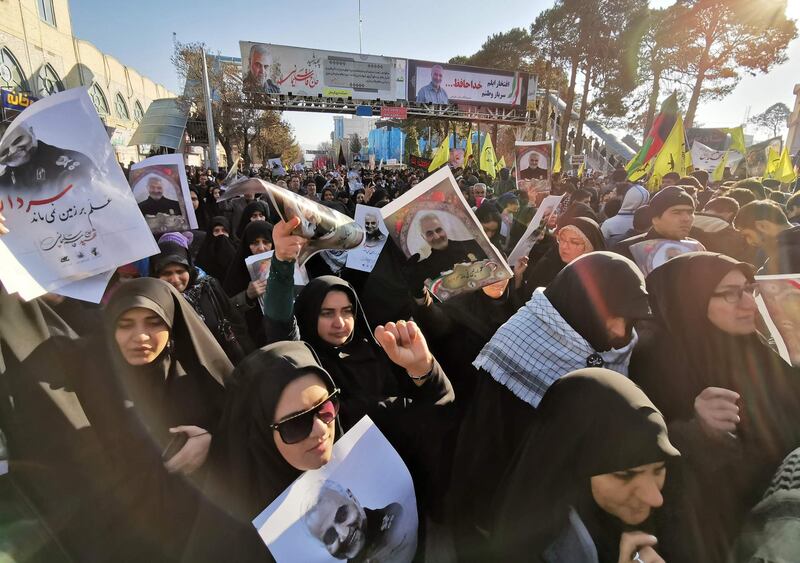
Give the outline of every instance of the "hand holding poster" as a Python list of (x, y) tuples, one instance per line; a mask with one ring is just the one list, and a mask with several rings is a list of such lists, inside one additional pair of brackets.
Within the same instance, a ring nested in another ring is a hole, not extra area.
[(515, 145), (515, 166), (518, 189), (526, 191), (531, 201), (535, 201), (536, 193), (547, 193), (551, 192), (552, 173), (553, 141), (531, 142), (523, 142), (517, 141)]
[[(10, 232), (0, 240), (0, 245), (7, 246), (18, 262), (45, 290), (57, 292), (58, 288), (157, 253), (158, 248), (137, 206), (127, 181), (117, 162), (105, 129), (99, 119), (85, 88), (77, 88), (49, 96), (26, 109), (9, 127), (0, 142), (0, 208)], [(0, 277), (5, 281), (11, 269), (1, 268)]]
[(464, 198), (449, 168), (445, 167), (428, 177), (394, 201), (382, 208), (382, 214), (390, 235), (410, 260), (413, 278), (424, 282), (425, 286), (438, 298), (442, 300), (510, 278), (512, 273), (507, 263), (489, 241), (469, 205)]
[(167, 232), (184, 231), (198, 228), (197, 221), (191, 200), (182, 154), (174, 154), (154, 156), (131, 166), (129, 180), (135, 198), (141, 211), (154, 235), (159, 235)]
[[(252, 281), (268, 280), (270, 269), (274, 251), (269, 251), (262, 253), (249, 256), (244, 260)], [(296, 266), (294, 273), (294, 285), (301, 286), (308, 283), (307, 275), (304, 270), (300, 266)], [(263, 314), (265, 312), (264, 295), (257, 297)]]
[(308, 239), (308, 243), (298, 256), (297, 263), (303, 265), (308, 258), (317, 252), (327, 249), (338, 250), (348, 250), (359, 246), (365, 237), (364, 229), (349, 217), (291, 191), (256, 178), (250, 178), (233, 183), (218, 201), (223, 201), (247, 194), (266, 194), (282, 219), (287, 222), (296, 217), (300, 218), (300, 224), (292, 234)]
[(756, 276), (759, 292), (756, 300), (761, 314), (773, 338), (779, 354), (789, 364), (796, 367), (800, 367), (800, 275), (794, 274), (784, 275)]
[(409, 563), (413, 559), (417, 544), (418, 516), (413, 482), (404, 462), (369, 418), (364, 417), (334, 445), (332, 460), (318, 470), (307, 471), (252, 521), (277, 563), (301, 561), (305, 563), (330, 562), (341, 560), (389, 563)]
[(646, 278), (652, 271), (673, 258), (689, 252), (706, 251), (705, 247), (699, 242), (691, 240), (682, 240), (678, 241), (666, 239), (653, 239), (640, 242), (631, 246), (629, 249), (634, 260)]
[(364, 205), (358, 204), (355, 211), (355, 221), (365, 229), (365, 239), (361, 246), (348, 252), (346, 267), (367, 272), (371, 272), (377, 261), (387, 239), (389, 233), (382, 219), (381, 209)]
[(565, 195), (563, 194), (559, 196), (547, 196), (541, 203), (525, 232), (517, 244), (508, 257), (508, 262), (515, 265), (518, 259), (529, 254), (534, 245), (541, 239), (542, 231), (542, 227), (546, 226), (550, 223), (550, 219), (557, 216), (557, 211), (561, 202)]

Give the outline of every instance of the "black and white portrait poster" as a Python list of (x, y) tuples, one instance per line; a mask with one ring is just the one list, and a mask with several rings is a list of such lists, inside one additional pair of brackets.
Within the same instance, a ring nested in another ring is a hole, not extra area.
[(444, 167), (421, 182), (397, 199), (382, 208), (382, 214), (390, 235), (406, 256), (417, 263), (413, 267), (413, 277), (418, 280), (425, 280), (426, 287), (438, 298), (442, 300), (512, 277), (512, 271), (497, 249), (491, 244), (469, 205), (464, 198), (449, 168)]
[(413, 559), (417, 544), (418, 517), (414, 487), (409, 471), (400, 457), (369, 417), (364, 417), (335, 444), (331, 461), (320, 469), (306, 472), (252, 521), (274, 558), (280, 563), (286, 562), (321, 563), (342, 560), (381, 563), (409, 563)]
[(189, 193), (189, 188), (182, 155), (177, 153), (151, 157), (130, 167), (129, 180), (135, 199), (153, 234), (158, 235), (168, 232), (183, 231), (197, 228), (197, 221)]
[(352, 269), (368, 272), (372, 271), (378, 259), (388, 237), (388, 230), (384, 224), (380, 208), (357, 204), (355, 212), (355, 221), (365, 229), (365, 237), (362, 245), (348, 252), (346, 266)]
[(553, 148), (553, 141), (529, 142), (517, 141), (515, 145), (515, 164), (517, 185), (518, 189), (528, 192), (531, 201), (537, 201), (536, 193), (547, 193), (551, 191)]
[[(125, 177), (116, 159), (105, 128), (100, 120), (85, 88), (76, 88), (49, 96), (33, 104), (12, 122), (0, 141), (0, 210), (10, 231), (0, 242), (8, 248), (18, 262), (47, 292), (157, 253), (158, 248), (138, 207)], [(4, 283), (8, 268), (0, 268)]]

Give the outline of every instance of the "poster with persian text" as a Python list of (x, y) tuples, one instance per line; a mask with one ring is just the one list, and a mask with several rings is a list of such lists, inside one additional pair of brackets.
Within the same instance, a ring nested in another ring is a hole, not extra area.
[[(106, 131), (85, 88), (76, 88), (52, 95), (33, 104), (12, 122), (0, 141), (0, 208), (10, 232), (0, 240), (24, 269), (46, 290), (50, 291), (157, 253), (158, 247), (139, 209), (126, 179), (117, 161)], [(0, 268), (0, 279), (7, 285), (15, 286), (16, 280), (6, 280), (8, 268)]]

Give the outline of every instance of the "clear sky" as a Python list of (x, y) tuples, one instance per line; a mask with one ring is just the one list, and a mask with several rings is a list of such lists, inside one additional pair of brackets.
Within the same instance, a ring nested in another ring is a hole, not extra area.
[[(92, 42), (99, 48), (175, 92), (179, 91), (178, 79), (170, 61), (174, 31), (181, 42), (204, 41), (210, 51), (240, 57), (238, 40), (246, 40), (354, 52), (359, 52), (358, 0), (229, 0), (225, 2), (206, 0), (139, 0), (135, 2), (114, 2), (106, 0), (70, 0), (74, 35)], [(406, 1), (361, 0), (363, 53), (442, 61), (459, 54), (468, 55), (476, 51), (490, 34), (516, 27), (528, 27), (541, 10), (553, 5), (551, 0), (504, 0), (500, 3), (471, 0)], [(780, 100), (792, 108), (794, 104), (793, 85), (800, 82), (800, 42), (799, 38), (790, 45), (788, 62), (766, 75), (744, 78), (733, 94), (723, 100), (701, 104), (697, 120), (706, 126), (731, 126), (741, 123), (748, 108), (753, 116)], [(333, 126), (331, 116), (288, 112), (284, 115), (294, 128), (296, 138), (307, 149), (328, 138)], [(789, 0), (788, 15), (800, 19), (800, 0)], [(671, 4), (671, 0), (651, 0), (651, 4), (661, 6)]]

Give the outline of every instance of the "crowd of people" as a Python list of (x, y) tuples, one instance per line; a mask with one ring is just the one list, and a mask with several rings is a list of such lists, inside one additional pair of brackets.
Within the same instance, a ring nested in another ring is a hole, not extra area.
[[(605, 175), (553, 179), (551, 194), (565, 195), (561, 213), (546, 218), (529, 253), (512, 264), (514, 277), (439, 303), (389, 237), (371, 273), (353, 270), (324, 250), (307, 260), (308, 284), (295, 285), (295, 262), (309, 240), (295, 234), (300, 220), (283, 221), (268, 199), (248, 196), (221, 201), (223, 174), (187, 168), (199, 229), (160, 235), (158, 255), (117, 269), (99, 306), (49, 294), (29, 302), (0, 292), (0, 425), (8, 453), (10, 483), (0, 488), (11, 509), (0, 509), (0, 549), (24, 561), (271, 561), (271, 556), (251, 521), (301, 474), (328, 464), (334, 443), (367, 414), (395, 448), (413, 476), (420, 523), (415, 561), (519, 561), (609, 563), (799, 561), (800, 373), (781, 359), (759, 321), (754, 274), (800, 274), (800, 197), (788, 186), (754, 178), (711, 183), (708, 173), (667, 174), (656, 192), (630, 181), (622, 168)], [(425, 178), (424, 171), (340, 169), (302, 170), (277, 178), (265, 169), (248, 172), (351, 217), (358, 203), (381, 208)], [(517, 189), (512, 172), (503, 168), (497, 178), (462, 170), (456, 179), (487, 238), (507, 256), (525, 234), (543, 195)], [(630, 251), (634, 244), (659, 239), (693, 243), (695, 248), (645, 272)], [(252, 281), (244, 259), (274, 250), (268, 280)], [(381, 560), (341, 553), (336, 557), (357, 561)]]

